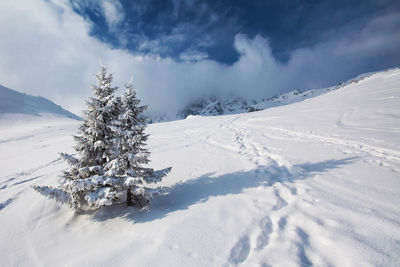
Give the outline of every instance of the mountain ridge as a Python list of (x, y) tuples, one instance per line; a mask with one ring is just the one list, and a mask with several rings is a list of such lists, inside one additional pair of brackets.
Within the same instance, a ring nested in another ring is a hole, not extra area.
[[(244, 113), (264, 110), (270, 108), (289, 104), (305, 100), (311, 98), (345, 87), (345, 86), (353, 83), (357, 83), (366, 78), (378, 72), (366, 72), (346, 81), (330, 87), (316, 89), (312, 89), (304, 91), (298, 90), (294, 90), (281, 94), (259, 100), (247, 100), (243, 97), (235, 95), (231, 95), (224, 97), (218, 97), (214, 96), (195, 98), (190, 102), (173, 117), (169, 117), (163, 114), (148, 113), (150, 123), (164, 122), (185, 119), (189, 116), (213, 116)], [(388, 70), (379, 71), (379, 72), (388, 71)]]
[(73, 119), (80, 120), (80, 117), (65, 109), (55, 103), (44, 97), (40, 96), (34, 96), (24, 93), (22, 93), (4, 86), (0, 85), (0, 115), (9, 114), (21, 114), (30, 115), (34, 116), (41, 117), (43, 113), (61, 116)]

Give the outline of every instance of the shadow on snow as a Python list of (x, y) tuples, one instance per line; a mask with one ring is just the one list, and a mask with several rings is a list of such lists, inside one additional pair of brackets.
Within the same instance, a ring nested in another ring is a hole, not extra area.
[(104, 208), (92, 216), (92, 219), (96, 221), (105, 221), (117, 217), (122, 217), (129, 221), (140, 223), (160, 219), (175, 211), (188, 209), (193, 204), (205, 202), (211, 197), (238, 194), (249, 188), (255, 188), (261, 186), (267, 187), (279, 182), (293, 182), (297, 180), (303, 180), (350, 163), (354, 161), (357, 157), (352, 157), (338, 160), (330, 160), (314, 163), (307, 163), (296, 165), (289, 169), (285, 166), (270, 165), (268, 166), (260, 166), (257, 168), (249, 171), (232, 173), (219, 176), (210, 173), (194, 179), (177, 184), (168, 189), (168, 193), (155, 198), (146, 209), (140, 210), (134, 207), (128, 207), (123, 204)]

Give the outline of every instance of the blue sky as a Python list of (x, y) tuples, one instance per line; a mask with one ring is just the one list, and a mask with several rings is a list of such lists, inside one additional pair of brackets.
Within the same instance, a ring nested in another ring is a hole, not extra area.
[(304, 90), (332, 85), (365, 72), (380, 70), (400, 65), (400, 2), (383, 0), (367, 1), (356, 0), (348, 1), (276, 1), (216, 0), (212, 1), (182, 0), (140, 0), (136, 1), (102, 0), (1, 0), (0, 5), (0, 34), (4, 37), (0, 43), (0, 84), (24, 92), (47, 97), (78, 114), (83, 107), (83, 99), (91, 95), (87, 85), (94, 82), (92, 74), (98, 70), (98, 58), (115, 74), (115, 83), (121, 87), (132, 75), (139, 95), (154, 111), (173, 114), (191, 100), (202, 96), (235, 94), (250, 99), (266, 97), (296, 89)]
[[(286, 0), (270, 1), (254, 0), (250, 1), (242, 0), (189, 0), (171, 0), (107, 1), (69, 0), (75, 11), (92, 22), (91, 34), (114, 47), (128, 49), (134, 53), (154, 54), (163, 57), (171, 57), (177, 60), (184, 60), (186, 55), (201, 56), (224, 63), (231, 64), (238, 60), (239, 54), (233, 46), (235, 35), (239, 33), (244, 34), (250, 39), (258, 35), (268, 39), (274, 57), (281, 62), (287, 62), (293, 50), (305, 47), (311, 47), (329, 39), (334, 39), (341, 35), (354, 34), (365, 27), (371, 20), (400, 9), (400, 1), (338, 0), (315, 1), (295, 0)], [(381, 66), (394, 65), (387, 59), (382, 59)], [(366, 69), (376, 67), (375, 62), (374, 66), (365, 66)]]

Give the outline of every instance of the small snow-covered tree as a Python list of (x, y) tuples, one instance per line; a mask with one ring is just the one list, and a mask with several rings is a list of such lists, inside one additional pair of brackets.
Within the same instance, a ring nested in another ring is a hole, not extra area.
[(148, 203), (153, 196), (161, 192), (160, 188), (152, 189), (142, 186), (147, 183), (157, 182), (169, 172), (170, 168), (157, 171), (141, 166), (148, 163), (149, 152), (144, 148), (145, 142), (149, 136), (144, 133), (145, 125), (145, 119), (142, 114), (146, 107), (138, 106), (140, 102), (136, 97), (134, 90), (129, 86), (122, 98), (113, 96), (118, 87), (111, 87), (113, 76), (107, 72), (103, 65), (96, 76), (98, 84), (90, 86), (95, 96), (86, 101), (87, 109), (84, 113), (84, 119), (79, 128), (78, 135), (74, 136), (76, 144), (74, 148), (77, 152), (78, 158), (61, 152), (61, 156), (70, 164), (70, 168), (63, 172), (59, 180), (59, 189), (46, 186), (35, 186), (35, 190), (48, 197), (54, 199), (75, 209), (79, 208), (83, 205), (101, 207), (121, 201), (122, 196), (126, 195), (128, 203), (136, 204), (141, 207)]
[(149, 135), (145, 133), (146, 123), (147, 118), (143, 113), (148, 107), (140, 105), (140, 100), (136, 97), (136, 93), (131, 84), (126, 84), (126, 89), (121, 98), (121, 112), (118, 119), (112, 122), (111, 128), (114, 133), (114, 137), (112, 141), (114, 145), (115, 158), (105, 165), (106, 172), (110, 175), (119, 177), (123, 179), (123, 186), (126, 191), (127, 199), (128, 204), (133, 204), (142, 207), (148, 204), (151, 198), (161, 193), (164, 190), (161, 188), (150, 188), (145, 186), (149, 184), (160, 182), (162, 178), (170, 172), (171, 168), (167, 168), (156, 171), (151, 168), (143, 166), (149, 163), (149, 157), (150, 153), (145, 146)]

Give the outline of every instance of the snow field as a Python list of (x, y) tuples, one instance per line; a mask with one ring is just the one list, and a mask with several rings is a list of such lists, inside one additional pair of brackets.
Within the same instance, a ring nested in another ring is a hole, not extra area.
[(169, 193), (153, 200), (148, 209), (140, 210), (122, 205), (104, 209), (98, 213), (86, 212), (75, 214), (65, 207), (44, 198), (31, 189), (31, 185), (55, 185), (57, 176), (67, 165), (58, 158), (58, 152), (72, 152), (72, 135), (76, 133), (78, 122), (68, 119), (54, 118), (41, 121), (26, 121), (7, 128), (7, 123), (0, 123), (0, 246), (1, 266), (150, 266), (400, 266), (400, 234), (400, 69), (377, 73), (361, 81), (305, 101), (252, 113), (214, 117), (191, 116), (187, 120), (154, 124), (148, 127), (152, 167), (159, 168), (173, 166), (171, 174), (164, 179), (162, 185), (170, 187)]

